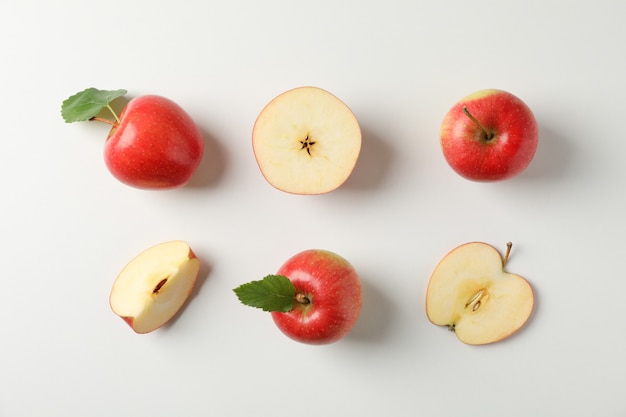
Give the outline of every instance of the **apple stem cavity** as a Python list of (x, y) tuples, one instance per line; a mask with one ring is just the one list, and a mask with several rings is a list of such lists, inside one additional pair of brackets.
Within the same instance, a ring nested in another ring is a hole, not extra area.
[(301, 293), (297, 293), (294, 298), (296, 302), (301, 304), (306, 305), (310, 304), (311, 302), (310, 298), (305, 295), (306, 294)]
[(495, 136), (494, 132), (488, 129), (478, 120), (470, 113), (468, 109), (464, 106), (462, 109), (463, 113), (473, 122), (484, 132), (485, 136), (485, 140), (489, 141), (493, 139)]

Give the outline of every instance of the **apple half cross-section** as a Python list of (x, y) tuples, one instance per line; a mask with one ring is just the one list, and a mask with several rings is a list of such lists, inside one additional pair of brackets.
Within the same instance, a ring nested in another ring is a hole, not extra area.
[(274, 187), (285, 192), (296, 194), (321, 194), (329, 192), (341, 186), (350, 176), (356, 164), (360, 152), (362, 139), (360, 127), (356, 117), (346, 104), (328, 91), (315, 87), (299, 87), (281, 94), (266, 105), (257, 118), (253, 127), (252, 140), (254, 154), (261, 172), (266, 180)]

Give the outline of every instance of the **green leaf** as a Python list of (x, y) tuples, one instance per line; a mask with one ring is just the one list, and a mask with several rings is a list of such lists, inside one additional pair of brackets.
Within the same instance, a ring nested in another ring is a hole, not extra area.
[(68, 123), (80, 121), (87, 121), (94, 117), (107, 106), (110, 110), (109, 103), (113, 100), (126, 94), (128, 92), (122, 89), (118, 90), (100, 90), (93, 88), (89, 88), (70, 97), (63, 102), (61, 108), (62, 117)]
[(295, 287), (287, 277), (279, 275), (269, 275), (258, 281), (254, 281), (244, 284), (233, 290), (241, 302), (246, 305), (262, 309), (265, 311), (272, 311), (287, 312), (292, 310), (295, 296)]

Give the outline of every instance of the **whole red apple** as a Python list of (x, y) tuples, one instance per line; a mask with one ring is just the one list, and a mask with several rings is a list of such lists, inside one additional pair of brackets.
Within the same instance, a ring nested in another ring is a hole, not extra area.
[[(275, 275), (266, 276), (263, 281), (255, 281), (238, 287), (235, 291), (240, 300), (245, 304), (271, 311), (272, 317), (278, 328), (287, 336), (299, 342), (318, 345), (336, 342), (348, 334), (355, 324), (360, 314), (362, 303), (362, 290), (360, 278), (353, 266), (341, 256), (327, 250), (311, 249), (299, 253), (287, 260)], [(266, 294), (271, 298), (260, 301)]]
[(495, 89), (488, 89), (476, 92), (462, 99), (451, 108), (444, 118), (440, 132), (442, 149), (447, 163), (462, 177), (476, 181), (495, 181), (513, 177), (525, 170), (533, 158), (538, 144), (538, 125), (530, 108), (519, 98), (508, 92)]
[(125, 184), (140, 188), (174, 188), (186, 184), (191, 178), (202, 158), (204, 143), (201, 132), (188, 114), (174, 102), (164, 97), (153, 95), (146, 95), (132, 99), (121, 112), (119, 125), (112, 128), (105, 144), (104, 155), (106, 165), (114, 176)]
[[(201, 132), (190, 116), (178, 105), (167, 98), (155, 95), (139, 96), (129, 101), (118, 117), (109, 104), (114, 99), (126, 93), (126, 90), (107, 91), (89, 88), (71, 97), (63, 103), (62, 112), (64, 119), (68, 122), (91, 120), (106, 122), (112, 126), (104, 147), (104, 158), (106, 166), (117, 179), (126, 184), (137, 188), (150, 189), (167, 189), (183, 186), (189, 181), (200, 163), (204, 149), (204, 142)], [(108, 108), (116, 120), (111, 120), (96, 116), (103, 108)]]

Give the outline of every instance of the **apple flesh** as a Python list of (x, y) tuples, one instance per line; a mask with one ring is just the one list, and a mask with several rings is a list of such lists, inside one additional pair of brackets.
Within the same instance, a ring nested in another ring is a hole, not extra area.
[(493, 343), (512, 335), (526, 323), (532, 312), (534, 304), (534, 295), (530, 284), (521, 276), (506, 272), (504, 268), (511, 247), (509, 243), (504, 260), (494, 247), (480, 242), (473, 242), (459, 246), (444, 256), (435, 269), (428, 284), (426, 300), (426, 310), (428, 318), (433, 324), (449, 327), (462, 342), (473, 345)]
[(119, 121), (115, 123), (108, 136), (104, 149), (105, 164), (114, 177), (126, 184), (137, 188), (148, 189), (169, 189), (183, 186), (189, 181), (200, 163), (204, 149), (204, 142), (201, 132), (190, 116), (179, 106), (169, 99), (155, 95), (144, 95), (130, 100), (120, 114)]
[(255, 158), (264, 177), (274, 187), (285, 192), (297, 194), (320, 194), (329, 192), (339, 187), (348, 179), (356, 164), (361, 148), (361, 132), (357, 119), (347, 105), (330, 93), (317, 87), (301, 87), (284, 92), (266, 105), (257, 118), (253, 128), (252, 141)]
[(476, 181), (495, 181), (513, 177), (525, 170), (533, 158), (538, 144), (538, 126), (532, 111), (521, 99), (506, 91), (494, 89), (489, 89), (476, 92), (459, 101), (447, 113), (442, 123), (440, 134), (440, 141), (444, 156), (448, 164), (462, 177)]
[(121, 317), (135, 332), (141, 334), (150, 332), (160, 327), (169, 321), (183, 306), (191, 294), (199, 272), (200, 262), (187, 243), (182, 241), (171, 241), (156, 245), (144, 251), (129, 262), (122, 270), (114, 282), (110, 296), (110, 305), (114, 313)]

